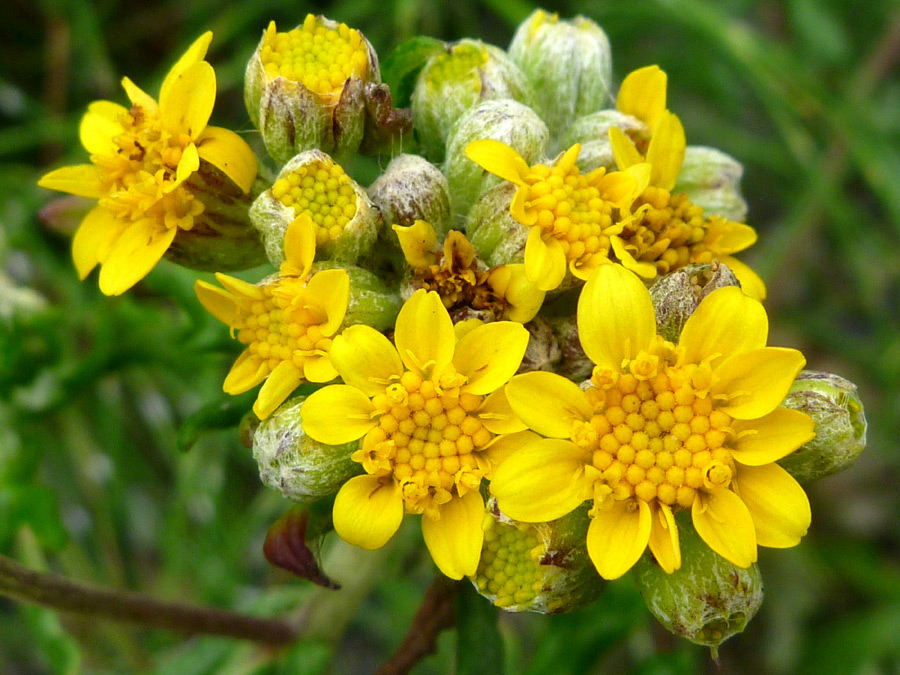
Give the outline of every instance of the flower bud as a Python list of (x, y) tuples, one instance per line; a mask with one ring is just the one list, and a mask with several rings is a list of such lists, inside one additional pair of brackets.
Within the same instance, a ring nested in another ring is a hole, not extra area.
[(519, 153), (529, 165), (538, 162), (543, 157), (549, 138), (547, 126), (531, 108), (510, 98), (481, 102), (461, 115), (450, 131), (447, 143), (446, 157), (443, 169), (448, 181), (454, 210), (459, 218), (463, 218), (477, 198), (487, 190), (503, 182), (502, 178), (484, 170), (465, 155), (466, 147), (472, 142), (483, 139), (493, 139), (507, 144)]
[(697, 644), (711, 647), (714, 655), (718, 645), (733, 635), (742, 632), (759, 608), (763, 598), (762, 578), (756, 562), (746, 569), (738, 567), (717, 554), (704, 543), (688, 520), (679, 519), (679, 534), (682, 557), (682, 567), (670, 574), (666, 573), (649, 554), (645, 554), (634, 568), (636, 581), (647, 607), (666, 629)]
[[(438, 168), (418, 155), (401, 154), (390, 162), (384, 172), (368, 189), (368, 196), (379, 209), (385, 223), (392, 225), (412, 226), (418, 219), (430, 223), (441, 240), (451, 227), (452, 217), (450, 192), (447, 180)], [(395, 241), (392, 231), (387, 230), (389, 240)]]
[(306, 397), (301, 395), (285, 402), (268, 418), (260, 422), (253, 434), (253, 456), (259, 466), (261, 482), (280, 492), (289, 499), (303, 503), (309, 503), (319, 498), (336, 493), (345, 481), (360, 472), (360, 465), (349, 458), (356, 449), (358, 442), (337, 446), (330, 446), (315, 441), (306, 435), (301, 425), (300, 409)]
[(392, 288), (388, 288), (379, 276), (368, 270), (354, 265), (344, 265), (329, 261), (313, 265), (313, 271), (337, 268), (343, 269), (350, 276), (350, 290), (348, 306), (342, 327), (359, 324), (368, 325), (380, 331), (384, 331), (392, 327), (402, 304), (401, 298), (398, 292)]
[(524, 262), (524, 251), (529, 229), (514, 219), (510, 212), (510, 206), (517, 189), (516, 185), (508, 181), (504, 182), (484, 192), (475, 202), (469, 211), (465, 228), (468, 237), (482, 259), (490, 266)]
[(580, 15), (570, 20), (559, 20), (557, 15), (538, 9), (518, 27), (508, 50), (510, 57), (522, 70), (540, 95), (536, 107), (549, 128), (555, 151), (571, 146), (557, 143), (575, 118), (600, 110), (612, 103), (611, 89), (612, 73), (610, 43), (604, 31), (594, 22)]
[(288, 225), (303, 212), (307, 213), (316, 225), (316, 260), (332, 259), (351, 264), (370, 250), (382, 225), (381, 217), (361, 187), (346, 175), (342, 167), (320, 150), (310, 150), (294, 157), (282, 169), (272, 187), (259, 195), (250, 208), (250, 219), (262, 237), (266, 253), (271, 263), (277, 267), (284, 259), (283, 241)]
[(810, 371), (801, 371), (781, 405), (786, 408), (798, 410), (812, 417), (815, 422), (816, 437), (806, 444), (778, 462), (800, 482), (808, 482), (840, 471), (848, 467), (866, 447), (866, 434), (867, 426), (863, 405), (858, 395), (856, 385), (846, 379), (830, 373)]
[(596, 599), (602, 590), (603, 582), (596, 573), (583, 544), (589, 522), (586, 508), (577, 509), (563, 518), (547, 523), (520, 523), (510, 519), (499, 511), (494, 498), (488, 501), (484, 522), (484, 542), (477, 572), (471, 579), (479, 593), (501, 608), (514, 612), (529, 611), (547, 614), (571, 611), (583, 607)]
[(740, 163), (725, 153), (713, 148), (700, 146), (687, 146), (683, 163), (673, 193), (686, 193), (694, 204), (703, 208), (706, 214), (717, 215), (736, 222), (744, 222), (747, 214), (747, 205), (740, 191), (740, 181), (744, 170)]
[(614, 109), (600, 111), (577, 118), (568, 128), (563, 135), (561, 147), (570, 147), (576, 143), (582, 144), (577, 164), (584, 174), (601, 167), (614, 171), (617, 167), (609, 137), (609, 129), (615, 127), (627, 133), (631, 131), (643, 134), (648, 133), (646, 125), (639, 119)]
[(714, 262), (710, 264), (696, 264), (688, 265), (657, 280), (650, 289), (651, 298), (655, 307), (658, 333), (667, 340), (677, 344), (684, 324), (703, 299), (713, 291), (725, 286), (740, 286), (732, 271), (724, 263)]
[(309, 14), (300, 26), (286, 33), (278, 33), (274, 22), (270, 23), (247, 67), (245, 77), (245, 102), (252, 121), (261, 132), (269, 154), (279, 163), (286, 162), (297, 153), (316, 148), (338, 156), (350, 155), (358, 149), (363, 138), (365, 122), (365, 83), (380, 82), (377, 54), (360, 32), (320, 16)]
[(434, 162), (442, 161), (444, 157), (445, 143), (452, 126), (463, 113), (475, 104), (485, 100), (511, 98), (531, 106), (534, 99), (533, 89), (525, 76), (503, 51), (496, 47), (476, 40), (465, 39), (448, 45), (446, 49), (430, 58), (420, 72), (410, 100), (417, 136), (423, 154)]

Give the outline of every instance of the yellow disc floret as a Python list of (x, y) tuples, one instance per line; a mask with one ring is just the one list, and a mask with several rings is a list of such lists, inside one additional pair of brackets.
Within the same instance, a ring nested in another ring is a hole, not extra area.
[(276, 181), (272, 188), (272, 195), (285, 206), (293, 208), (296, 217), (305, 211), (316, 225), (316, 246), (323, 246), (340, 236), (346, 226), (355, 217), (357, 210), (357, 197), (349, 178), (345, 173), (341, 166), (328, 160), (316, 160), (300, 167)]
[(441, 87), (446, 83), (456, 83), (470, 79), (476, 91), (481, 91), (481, 79), (476, 71), (488, 61), (489, 56), (487, 50), (476, 44), (465, 43), (456, 45), (450, 50), (437, 55), (429, 65), (426, 75), (428, 84), (434, 87)]
[(484, 520), (484, 542), (477, 572), (473, 579), (481, 593), (494, 598), (494, 605), (503, 608), (530, 603), (541, 590), (544, 576), (540, 562), (546, 552), (533, 525), (525, 524), (514, 525), (500, 522), (488, 514)]
[(309, 13), (301, 26), (288, 32), (280, 33), (276, 31), (274, 22), (269, 25), (260, 54), (261, 61), (266, 72), (271, 78), (280, 77), (302, 83), (307, 89), (335, 103), (346, 81), (352, 78), (364, 79), (369, 66), (367, 46), (360, 33), (343, 23), (331, 28)]

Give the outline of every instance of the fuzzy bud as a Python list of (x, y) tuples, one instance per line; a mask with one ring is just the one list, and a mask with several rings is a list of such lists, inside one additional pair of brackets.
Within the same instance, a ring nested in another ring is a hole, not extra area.
[[(368, 189), (368, 196), (381, 212), (385, 223), (391, 225), (411, 226), (419, 219), (431, 224), (439, 238), (443, 239), (452, 224), (451, 198), (447, 179), (437, 167), (418, 155), (402, 154), (393, 159), (382, 174)], [(392, 231), (387, 230), (389, 239), (394, 239)]]
[(540, 95), (536, 107), (549, 128), (554, 144), (554, 151), (562, 149), (558, 142), (569, 126), (577, 118), (611, 105), (612, 60), (610, 43), (604, 31), (594, 22), (582, 16), (577, 16), (570, 20), (560, 20), (557, 15), (538, 9), (518, 27), (508, 50), (510, 57), (522, 70)]
[(781, 407), (798, 410), (812, 417), (815, 422), (816, 437), (806, 444), (778, 462), (800, 482), (809, 482), (840, 471), (848, 467), (866, 447), (866, 436), (867, 426), (863, 405), (858, 395), (856, 385), (842, 377), (829, 373), (810, 371), (800, 371)]
[(649, 610), (665, 628), (674, 634), (698, 644), (711, 647), (714, 655), (718, 646), (728, 638), (742, 631), (760, 607), (763, 597), (762, 577), (756, 562), (746, 569), (738, 567), (716, 553), (705, 544), (689, 522), (680, 519), (679, 528), (682, 562), (681, 568), (668, 575), (655, 561), (650, 554), (645, 554), (634, 568), (635, 578), (642, 596)]
[(388, 330), (393, 326), (402, 303), (399, 293), (393, 288), (388, 288), (379, 276), (368, 270), (357, 266), (339, 264), (331, 261), (313, 265), (313, 271), (337, 268), (344, 269), (350, 277), (350, 295), (343, 325), (345, 327), (358, 324), (368, 325), (380, 331)]
[(416, 132), (423, 154), (433, 161), (440, 162), (444, 159), (445, 144), (452, 126), (464, 112), (481, 101), (511, 98), (531, 106), (534, 100), (534, 92), (526, 77), (501, 49), (477, 40), (465, 39), (448, 45), (446, 49), (430, 57), (420, 72), (412, 95), (411, 106)]
[(484, 192), (474, 203), (468, 214), (465, 228), (469, 239), (482, 259), (490, 266), (496, 266), (523, 262), (525, 245), (530, 230), (513, 218), (510, 212), (510, 205), (517, 189), (516, 185), (505, 180), (500, 184)]
[(687, 146), (683, 163), (673, 193), (686, 193), (694, 204), (703, 208), (707, 215), (717, 215), (736, 222), (744, 222), (747, 214), (747, 204), (740, 191), (740, 181), (743, 174), (743, 167), (739, 162), (725, 153), (713, 148), (700, 146)]
[(633, 132), (643, 135), (650, 133), (647, 127), (641, 120), (611, 108), (577, 118), (564, 133), (561, 147), (570, 147), (576, 143), (582, 144), (577, 164), (584, 174), (601, 167), (611, 170), (617, 169), (609, 137), (609, 129), (615, 127), (625, 132)]

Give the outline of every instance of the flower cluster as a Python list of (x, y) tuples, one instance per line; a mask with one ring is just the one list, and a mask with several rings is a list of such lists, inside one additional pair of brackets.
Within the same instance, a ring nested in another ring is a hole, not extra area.
[[(263, 481), (300, 504), (332, 499), (330, 528), (352, 545), (375, 550), (394, 538), (407, 516), (420, 518), (423, 545), (443, 575), (470, 579), (481, 594), (508, 611), (562, 612), (596, 601), (603, 584), (633, 570), (650, 609), (666, 626), (699, 643), (715, 645), (743, 628), (761, 602), (757, 547), (795, 547), (811, 526), (811, 506), (800, 483), (845, 468), (865, 446), (865, 418), (852, 384), (831, 374), (800, 372), (807, 361), (797, 349), (769, 346), (764, 283), (735, 256), (757, 239), (739, 190), (740, 164), (717, 150), (688, 146), (681, 120), (667, 108), (667, 75), (655, 64), (626, 75), (614, 100), (609, 40), (597, 24), (581, 16), (569, 21), (538, 10), (521, 25), (507, 51), (469, 38), (450, 44), (413, 40), (393, 63), (393, 79), (412, 86), (409, 109), (395, 109), (374, 49), (359, 30), (311, 14), (289, 32), (269, 24), (246, 68), (245, 101), (274, 171), (258, 178), (256, 155), (236, 133), (208, 125), (215, 97), (215, 74), (204, 58), (212, 34), (199, 38), (171, 70), (156, 101), (124, 79), (131, 108), (100, 100), (83, 117), (80, 136), (92, 163), (50, 171), (41, 185), (96, 200), (73, 240), (73, 258), (82, 279), (100, 264), (100, 290), (117, 295), (141, 280), (164, 255), (177, 263), (215, 271), (219, 286), (197, 279), (196, 297), (242, 347), (222, 386), (229, 395), (260, 387), (248, 427)], [(368, 189), (357, 182), (351, 157), (391, 150), (391, 160)], [(222, 273), (256, 266), (264, 256), (273, 270), (256, 284)], [(695, 613), (697, 596), (725, 609), (714, 615)]]

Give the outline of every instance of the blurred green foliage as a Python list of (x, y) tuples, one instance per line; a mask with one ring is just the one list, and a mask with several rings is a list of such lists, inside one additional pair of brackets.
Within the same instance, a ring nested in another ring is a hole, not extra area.
[[(48, 168), (86, 161), (76, 133), (80, 116), (91, 99), (125, 100), (117, 81), (125, 74), (152, 93), (175, 57), (204, 29), (216, 33), (209, 58), (217, 70), (219, 93), (213, 122), (254, 136), (241, 99), (243, 67), (269, 19), (290, 27), (311, 10), (359, 27), (385, 59), (395, 45), (419, 33), (447, 40), (470, 35), (506, 47), (516, 24), (534, 9), (528, 0), (495, 0), (431, 3), (420, 0), (344, 0), (338, 3), (68, 0), (8, 0), (0, 11), (0, 549), (28, 565), (96, 583), (275, 616), (336, 598), (270, 569), (260, 553), (265, 531), (289, 504), (259, 484), (254, 461), (238, 439), (236, 423), (253, 398), (227, 400), (220, 383), (237, 351), (223, 328), (198, 305), (191, 290), (196, 274), (164, 263), (123, 298), (101, 296), (94, 276), (81, 284), (68, 257), (73, 218), (47, 225), (37, 214), (54, 197), (34, 184)], [(776, 0), (584, 0), (546, 4), (566, 17), (581, 12), (602, 24), (612, 41), (616, 78), (643, 64), (658, 63), (669, 73), (669, 107), (682, 118), (690, 143), (719, 147), (745, 163), (744, 191), (760, 240), (747, 259), (768, 283), (772, 343), (802, 348), (812, 368), (836, 372), (859, 384), (869, 420), (869, 449), (850, 471), (810, 486), (814, 527), (798, 549), (763, 552), (760, 561), (768, 592), (763, 608), (746, 632), (721, 648), (723, 672), (872, 673), (900, 670), (900, 453), (900, 133), (900, 5), (893, 1)], [(374, 590), (348, 605), (332, 630), (279, 653), (231, 640), (180, 636), (64, 617), (0, 599), (0, 673), (276, 673), (370, 672), (391, 654), (408, 628), (432, 572), (430, 561), (393, 549), (372, 556)], [(611, 583), (604, 599), (587, 610), (557, 617), (500, 615), (507, 673), (690, 673), (717, 670), (703, 650), (672, 638), (654, 624), (629, 580)], [(436, 655), (421, 661), (414, 673), (452, 673), (457, 653), (482, 649), (494, 629), (476, 629), (484, 608), (460, 630), (441, 634)], [(459, 667), (476, 673), (477, 661), (460, 655)], [(377, 165), (357, 169), (370, 179)]]

